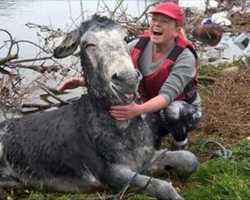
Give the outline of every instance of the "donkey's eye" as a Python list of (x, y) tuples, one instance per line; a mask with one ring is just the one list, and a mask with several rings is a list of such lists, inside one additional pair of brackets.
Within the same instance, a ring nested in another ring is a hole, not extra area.
[(93, 47), (97, 46), (96, 45), (92, 43), (89, 43), (85, 45), (85, 48)]

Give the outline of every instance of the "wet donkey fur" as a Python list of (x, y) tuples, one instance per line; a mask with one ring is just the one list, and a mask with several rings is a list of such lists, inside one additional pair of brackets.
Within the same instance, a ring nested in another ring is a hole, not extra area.
[[(56, 110), (7, 120), (0, 123), (0, 141), (1, 175), (0, 184), (4, 187), (24, 186), (53, 191), (68, 192), (80, 192), (85, 193), (100, 189), (107, 186), (115, 190), (119, 190), (130, 181), (130, 190), (136, 190), (163, 200), (172, 199), (182, 199), (171, 184), (166, 181), (148, 177), (154, 172), (164, 172), (166, 168), (173, 168), (179, 173), (185, 175), (192, 173), (198, 166), (197, 158), (189, 151), (156, 151), (153, 146), (153, 134), (149, 126), (142, 117), (137, 117), (127, 122), (117, 122), (109, 113), (110, 106), (116, 104), (127, 104), (134, 100), (141, 76), (139, 72), (135, 70), (128, 54), (124, 40), (127, 32), (124, 28), (105, 17), (95, 15), (90, 19), (84, 22), (78, 30), (69, 33), (61, 45), (55, 49), (54, 56), (60, 58), (70, 55), (80, 46), (80, 56), (85, 78), (87, 82), (88, 94), (83, 96), (75, 103)], [(152, 167), (147, 169), (144, 174), (137, 174), (131, 182), (131, 179), (137, 171), (159, 156), (163, 155)]]

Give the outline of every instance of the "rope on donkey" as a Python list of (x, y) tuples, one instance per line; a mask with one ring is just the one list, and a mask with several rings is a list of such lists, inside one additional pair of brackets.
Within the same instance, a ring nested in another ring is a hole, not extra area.
[[(117, 200), (121, 195), (125, 193), (125, 192), (129, 187), (131, 183), (136, 177), (137, 175), (142, 173), (142, 172), (150, 167), (156, 163), (157, 161), (165, 156), (165, 153), (169, 150), (166, 150), (164, 151), (156, 158), (151, 162), (137, 171), (129, 180), (120, 191), (120, 192), (114, 195), (113, 194), (112, 200)], [(146, 185), (147, 186), (151, 180), (151, 177)]]

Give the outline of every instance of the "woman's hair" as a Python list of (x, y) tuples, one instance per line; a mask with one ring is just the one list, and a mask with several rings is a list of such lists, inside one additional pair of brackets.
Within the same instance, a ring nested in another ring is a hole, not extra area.
[(187, 37), (184, 29), (182, 28), (180, 28), (179, 37), (186, 39), (187, 39)]

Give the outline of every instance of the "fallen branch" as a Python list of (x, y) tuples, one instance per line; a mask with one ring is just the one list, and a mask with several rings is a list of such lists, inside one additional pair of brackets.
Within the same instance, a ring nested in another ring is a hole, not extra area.
[[(55, 95), (57, 92), (55, 89), (47, 87), (39, 82), (36, 81), (40, 86), (41, 89), (45, 91), (48, 95), (40, 95), (41, 99), (48, 103), (49, 104), (42, 104), (32, 103), (28, 103), (22, 104), (21, 108), (32, 108), (35, 110), (30, 110), (26, 111), (22, 110), (22, 113), (25, 114), (33, 113), (41, 111), (52, 108), (53, 107), (60, 107), (67, 104), (72, 104), (72, 102), (70, 101), (66, 101)], [(58, 103), (53, 103), (47, 99), (48, 97), (49, 96), (50, 96), (58, 101), (60, 102)]]
[(62, 67), (59, 65), (51, 65), (44, 67), (46, 66), (40, 65), (27, 65), (17, 64), (13, 62), (9, 62), (5, 64), (7, 66), (11, 68), (17, 68), (30, 69), (36, 71), (40, 73), (45, 73), (43, 72), (47, 71), (51, 72), (52, 71), (56, 72)]
[[(19, 46), (17, 42), (13, 40), (13, 38), (11, 34), (7, 30), (1, 29), (0, 28), (0, 33), (1, 31), (6, 33), (9, 36), (10, 40), (9, 39), (10, 43), (10, 46), (8, 50), (7, 55), (2, 59), (0, 59), (0, 65), (2, 65), (7, 62), (11, 60), (16, 59), (18, 58), (19, 48)], [(11, 54), (14, 44), (15, 45), (17, 46), (17, 52), (15, 54)], [(4, 45), (0, 48), (2, 48), (6, 45)]]
[(52, 56), (48, 56), (48, 57), (35, 58), (27, 59), (12, 61), (11, 63), (16, 64), (17, 63), (32, 62), (36, 61), (45, 60), (52, 59)]
[(53, 89), (51, 92), (51, 88), (49, 88), (44, 85), (40, 83), (40, 88), (43, 90), (52, 97), (60, 102), (64, 104), (72, 104), (72, 102), (68, 101), (66, 101), (62, 99), (54, 94), (56, 90)]
[(43, 51), (44, 52), (48, 54), (51, 52), (48, 51), (44, 48), (43, 48), (35, 43), (31, 41), (27, 40), (20, 40), (15, 43), (27, 43), (31, 44), (36, 47)]
[(0, 65), (3, 65), (8, 62), (14, 59), (17, 59), (18, 57), (18, 55), (16, 54), (11, 54), (13, 55), (8, 55), (2, 59), (0, 59)]
[[(26, 104), (22, 104), (21, 108), (35, 108), (40, 110), (44, 110), (54, 107), (58, 107), (62, 106), (62, 103), (47, 104), (43, 104), (29, 103), (24, 103)], [(24, 112), (26, 111), (21, 111)]]
[(32, 29), (30, 28), (39, 28), (40, 30), (40, 32), (50, 32), (53, 34), (50, 34), (49, 38), (52, 38), (59, 37), (65, 34), (66, 33), (64, 33), (59, 29), (55, 30), (51, 28), (47, 27), (49, 26), (35, 24), (33, 23), (27, 23), (25, 24), (28, 28)]

